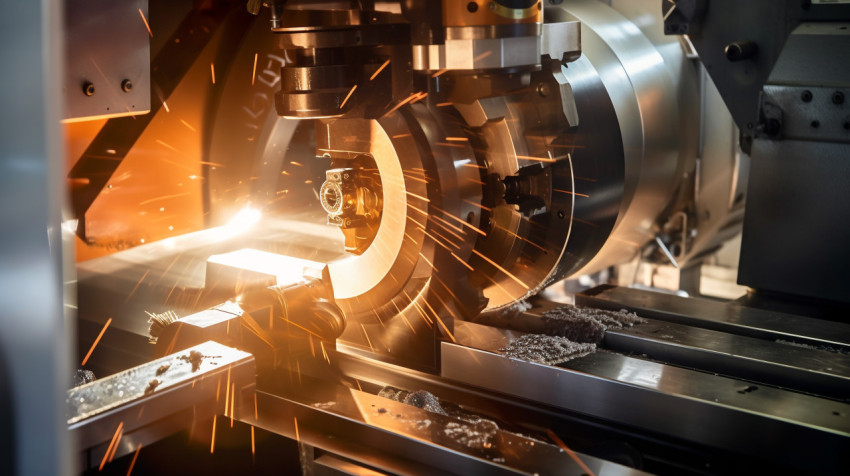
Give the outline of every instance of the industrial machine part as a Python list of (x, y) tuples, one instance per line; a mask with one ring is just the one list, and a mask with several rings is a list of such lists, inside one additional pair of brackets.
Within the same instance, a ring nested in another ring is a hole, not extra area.
[[(755, 2), (745, 5), (732, 1), (712, 2), (690, 1), (665, 4), (665, 31), (672, 34), (688, 33), (742, 134), (742, 145), (752, 156), (754, 172), (750, 179), (738, 280), (760, 291), (754, 302), (766, 293), (838, 302), (845, 306), (850, 300), (847, 289), (849, 283), (844, 264), (850, 260), (845, 244), (850, 234), (844, 219), (850, 211), (850, 203), (842, 183), (848, 172), (845, 156), (850, 133), (849, 113), (843, 97), (848, 94), (848, 71), (845, 62), (834, 62), (832, 53), (846, 49), (849, 41), (847, 20), (850, 13), (848, 2), (782, 2), (779, 7), (773, 2)], [(760, 23), (751, 20), (758, 11), (770, 16)], [(818, 229), (818, 246), (811, 247), (812, 229)], [(783, 210), (765, 217), (768, 210)]]
[[(416, 367), (436, 368), (438, 338), (450, 338), (454, 320), (474, 317), (480, 310), (506, 308), (564, 277), (597, 271), (657, 248), (671, 249), (682, 266), (715, 247), (739, 222), (742, 199), (736, 179), (746, 167), (733, 153), (733, 127), (722, 111), (700, 110), (701, 95), (713, 95), (697, 64), (687, 58), (687, 44), (656, 32), (646, 33), (610, 9), (593, 1), (547, 6), (542, 17), (535, 6), (482, 8), (473, 12), (467, 3), (445, 2), (421, 15), (415, 6), (378, 3), (352, 7), (343, 15), (339, 5), (290, 1), (271, 30), (260, 22), (253, 27), (236, 57), (248, 59), (272, 40), (287, 51), (282, 57), (267, 53), (266, 79), (249, 84), (244, 74), (228, 81), (213, 132), (210, 163), (226, 165), (208, 171), (212, 216), (230, 217), (233, 202), (264, 203), (284, 190), (306, 209), (322, 206), (329, 222), (341, 227), (351, 258), (331, 262), (328, 267), (336, 299), (350, 321), (343, 341)], [(320, 157), (312, 166), (328, 170), (310, 186), (321, 184), (317, 205), (295, 171), (308, 166), (309, 156)], [(601, 34), (614, 24), (629, 38), (615, 41)], [(701, 135), (698, 123), (724, 124), (728, 124)], [(286, 145), (301, 157), (282, 159), (281, 149)], [(379, 176), (363, 187), (363, 173)], [(441, 9), (446, 23), (431, 24)], [(350, 211), (334, 208), (352, 199)], [(384, 204), (380, 214), (368, 202)], [(258, 157), (252, 168), (244, 157)], [(349, 180), (335, 178), (348, 169)], [(252, 126), (243, 127), (248, 112)]]
[[(778, 24), (747, 30), (753, 15), (732, 15), (731, 3), (594, 0), (392, 1), (185, 1), (111, 2), (122, 22), (139, 15), (126, 40), (101, 52), (144, 65), (117, 97), (150, 91), (150, 114), (67, 124), (72, 214), (61, 228), (77, 237), (79, 257), (74, 291), (81, 367), (103, 378), (70, 391), (69, 429), (84, 437), (76, 455), (83, 468), (133, 468), (140, 457), (180, 472), (199, 439), (217, 470), (234, 435), (244, 435), (233, 450), (255, 465), (255, 435), (295, 449), (303, 467), (346, 472), (664, 473), (796, 470), (826, 472), (847, 466), (850, 326), (824, 318), (847, 309), (814, 309), (799, 299), (778, 309), (762, 290), (840, 300), (841, 279), (817, 287), (765, 264), (764, 252), (775, 252), (778, 220), (759, 225), (777, 202), (808, 227), (785, 226), (789, 244), (818, 228), (842, 238), (839, 161), (846, 138), (816, 102), (831, 88), (830, 116), (840, 117), (846, 72), (827, 68), (826, 55), (804, 55), (813, 48), (841, 51), (844, 24), (818, 22), (848, 18), (845, 5), (788, 2)], [(737, 148), (738, 124), (744, 150), (774, 162), (751, 182), (741, 279), (761, 288), (749, 302), (715, 303), (603, 285), (576, 297), (585, 310), (546, 301), (538, 293), (557, 281), (636, 259), (692, 266), (740, 228), (749, 158)], [(791, 173), (825, 186), (801, 196), (835, 200), (828, 225), (786, 203), (798, 195), (775, 196), (774, 182), (787, 187)], [(784, 249), (780, 264), (795, 273), (822, 270), (835, 276), (836, 264)], [(13, 430), (22, 446), (12, 471), (32, 470), (33, 439), (17, 420)], [(0, 421), (27, 408), (18, 389), (10, 404), (0, 400)], [(141, 32), (150, 36), (150, 88), (136, 88), (146, 77)], [(180, 443), (156, 441), (182, 427), (192, 436)], [(84, 83), (78, 101), (99, 97), (101, 87)], [(16, 354), (11, 358), (13, 382), (28, 367)], [(17, 345), (3, 340), (0, 374)], [(747, 104), (759, 104), (758, 123), (741, 122), (754, 113)], [(72, 49), (73, 65), (86, 65), (85, 56)], [(71, 15), (69, 32), (84, 31)], [(819, 164), (798, 160), (804, 151)]]

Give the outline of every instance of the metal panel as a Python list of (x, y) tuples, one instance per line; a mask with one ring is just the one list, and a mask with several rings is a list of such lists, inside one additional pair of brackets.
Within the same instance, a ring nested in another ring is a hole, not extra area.
[[(668, 11), (674, 3), (663, 2), (666, 14), (665, 31), (669, 34), (679, 34), (683, 32), (676, 23), (682, 21), (689, 24), (689, 36), (740, 129), (746, 134), (752, 134), (759, 123), (759, 94), (784, 46), (790, 32), (802, 22), (811, 21), (839, 21), (850, 17), (850, 6), (834, 4), (814, 4), (797, 0), (753, 0), (745, 2), (738, 0), (707, 0), (704, 12), (686, 20)], [(725, 55), (725, 47), (736, 42), (744, 43), (749, 42), (757, 45), (757, 53), (751, 58), (731, 62)]]
[(850, 192), (847, 185), (850, 169), (847, 145), (838, 143), (817, 143), (801, 141), (780, 141), (756, 140), (753, 145), (752, 166), (757, 173), (751, 173), (745, 214), (738, 282), (757, 289), (831, 300), (845, 303), (850, 302), (850, 276), (847, 266), (850, 261)]
[(150, 37), (147, 20), (148, 0), (66, 0), (65, 5), (65, 17), (66, 39), (65, 48), (66, 68), (64, 78), (65, 106), (64, 119), (84, 119), (97, 116), (106, 117), (133, 115), (150, 111)]
[(845, 87), (787, 86), (766, 85), (764, 89), (763, 103), (768, 107), (776, 106), (782, 111), (781, 124), (781, 135), (783, 139), (837, 142), (850, 142), (850, 88)]
[(66, 323), (63, 319), (60, 219), (60, 207), (65, 191), (61, 175), (64, 164), (59, 141), (61, 57), (61, 2), (55, 0), (2, 2), (0, 18), (0, 64), (4, 65), (0, 79), (0, 221), (0, 367), (4, 376), (0, 390), (9, 399), (0, 420), (11, 425), (0, 428), (0, 472), (16, 475), (67, 474), (70, 441), (63, 423), (62, 395), (70, 380)]

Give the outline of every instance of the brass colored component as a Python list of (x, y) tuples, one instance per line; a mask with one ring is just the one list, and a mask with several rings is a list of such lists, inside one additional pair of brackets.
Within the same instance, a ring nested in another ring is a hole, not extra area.
[(507, 24), (534, 23), (542, 23), (543, 19), (542, 4), (540, 0), (521, 1), (517, 2), (508, 2), (504, 0), (479, 0), (475, 1), (463, 0), (443, 0), (443, 18), (445, 27), (502, 25)]
[(370, 167), (367, 162), (374, 164), (374, 160), (364, 155), (355, 160), (356, 166), (328, 170), (319, 194), (322, 207), (328, 214), (327, 223), (339, 227), (345, 235), (345, 250), (356, 255), (362, 254), (374, 240), (380, 223), (383, 200), (380, 177), (374, 165)]

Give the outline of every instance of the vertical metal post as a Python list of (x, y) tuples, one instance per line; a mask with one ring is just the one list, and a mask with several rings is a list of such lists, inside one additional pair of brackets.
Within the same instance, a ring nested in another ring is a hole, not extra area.
[(1, 0), (0, 10), (0, 62), (3, 72), (0, 76), (0, 377), (0, 390), (7, 402), (0, 406), (0, 421), (6, 424), (0, 431), (1, 446), (8, 447), (0, 453), (1, 472), (17, 475), (69, 473), (70, 444), (64, 416), (64, 396), (70, 376), (67, 330), (63, 309), (62, 247), (60, 213), (65, 194), (60, 136), (62, 57), (61, 51), (62, 7), (60, 0), (15, 1)]

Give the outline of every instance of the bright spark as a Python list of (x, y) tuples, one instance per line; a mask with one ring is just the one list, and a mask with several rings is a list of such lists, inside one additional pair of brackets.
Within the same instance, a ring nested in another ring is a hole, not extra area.
[(212, 454), (214, 453), (215, 445), (215, 433), (216, 429), (217, 415), (214, 415), (212, 430), (211, 444), (210, 449), (210, 453)]
[(86, 362), (90, 357), (92, 355), (93, 351), (103, 336), (107, 328), (113, 319), (109, 317), (104, 326), (95, 340), (90, 349), (82, 361), (81, 366), (85, 366)]
[(548, 429), (546, 431), (548, 436), (576, 462), (583, 470), (587, 474), (591, 476), (596, 476), (585, 463), (580, 459), (576, 453), (569, 448), (567, 446), (555, 433)]
[(521, 286), (528, 291), (529, 287), (515, 276), (498, 264), (476, 250), (474, 249), (471, 251), (495, 267)]
[(153, 38), (153, 35), (149, 24), (141, 8), (139, 8), (139, 12), (141, 17), (148, 32), (151, 38)]
[(355, 84), (348, 93), (342, 102), (339, 107), (339, 109), (342, 109), (345, 105), (356, 89), (357, 88), (357, 84)]
[(370, 81), (375, 79), (390, 63), (391, 59), (387, 59), (373, 74), (370, 78)]

